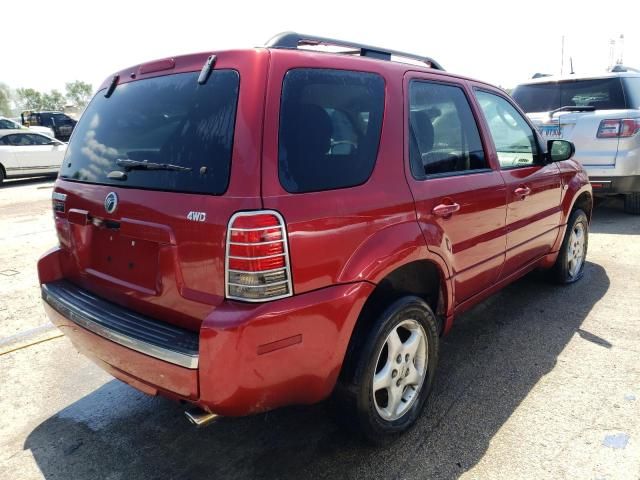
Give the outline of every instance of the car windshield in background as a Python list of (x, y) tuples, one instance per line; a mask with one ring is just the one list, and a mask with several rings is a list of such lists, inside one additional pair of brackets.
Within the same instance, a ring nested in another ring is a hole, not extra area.
[[(119, 85), (109, 99), (104, 97), (103, 91), (98, 93), (87, 108), (72, 137), (60, 175), (61, 179), (138, 188), (197, 193), (221, 194), (226, 191), (229, 178), (239, 81), (238, 72), (231, 70), (214, 71), (205, 85), (197, 84), (198, 73), (186, 73), (163, 76)], [(184, 168), (178, 169), (156, 168), (124, 168), (125, 160), (173, 165)]]
[(71, 124), (73, 123), (73, 119), (72, 119), (66, 115), (62, 114), (52, 114), (51, 117), (56, 123), (61, 125), (64, 124)]
[(605, 79), (575, 80), (558, 82), (521, 85), (514, 90), (512, 96), (525, 112), (545, 112), (568, 106), (591, 106), (598, 110), (623, 109), (627, 108), (620, 78), (607, 78)]

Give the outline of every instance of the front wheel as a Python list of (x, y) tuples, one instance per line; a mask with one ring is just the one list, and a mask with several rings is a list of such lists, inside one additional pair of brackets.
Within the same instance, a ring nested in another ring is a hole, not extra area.
[(437, 364), (439, 347), (438, 324), (435, 316), (428, 305), (420, 298), (408, 296), (396, 301), (380, 315), (370, 328), (366, 339), (359, 351), (352, 351), (349, 355), (355, 355), (350, 363), (356, 367), (348, 379), (342, 379), (337, 389), (340, 393), (337, 398), (341, 416), (373, 443), (382, 444), (411, 427), (418, 417), (430, 392)]
[(570, 284), (580, 279), (583, 274), (588, 245), (588, 241), (589, 223), (586, 215), (581, 209), (576, 209), (571, 213), (562, 245), (555, 264), (552, 268), (552, 274), (557, 282), (563, 284)]

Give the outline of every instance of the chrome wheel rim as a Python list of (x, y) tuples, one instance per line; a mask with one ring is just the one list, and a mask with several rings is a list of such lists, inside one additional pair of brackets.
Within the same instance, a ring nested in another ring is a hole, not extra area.
[(586, 231), (584, 226), (581, 222), (574, 225), (570, 235), (567, 253), (567, 262), (569, 275), (573, 278), (579, 273), (584, 262), (586, 251), (585, 252), (586, 236)]
[(398, 324), (391, 330), (377, 355), (377, 360), (372, 382), (372, 392), (374, 404), (380, 417), (387, 421), (397, 420), (407, 413), (415, 402), (419, 395), (427, 372), (428, 354), (428, 347), (426, 334), (421, 324), (417, 320), (409, 319)]

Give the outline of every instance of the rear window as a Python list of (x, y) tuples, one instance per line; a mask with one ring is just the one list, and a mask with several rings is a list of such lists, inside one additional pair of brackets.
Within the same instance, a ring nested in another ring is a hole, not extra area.
[(524, 85), (517, 86), (512, 96), (525, 112), (545, 112), (566, 106), (592, 106), (599, 110), (622, 109), (627, 108), (621, 82), (619, 78), (580, 80)]
[(372, 173), (377, 155), (384, 108), (384, 82), (381, 76), (371, 73), (324, 69), (293, 69), (286, 74), (283, 84), (281, 103), (279, 141), (279, 175), (281, 183), (288, 192), (298, 193), (351, 187), (365, 183)]
[[(85, 111), (72, 136), (60, 174), (63, 179), (127, 187), (194, 193), (223, 194), (228, 187), (239, 84), (239, 74), (232, 70), (213, 71), (205, 86), (197, 83), (198, 73), (182, 73), (122, 84), (117, 87), (110, 98), (105, 98), (102, 91), (97, 94)], [(175, 168), (169, 170), (162, 168), (131, 168), (131, 163), (146, 162)], [(118, 172), (125, 172), (125, 178), (116, 179)]]

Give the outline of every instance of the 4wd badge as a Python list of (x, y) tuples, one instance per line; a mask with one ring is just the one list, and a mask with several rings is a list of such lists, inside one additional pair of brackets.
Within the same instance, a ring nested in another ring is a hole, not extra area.
[(204, 212), (190, 211), (187, 216), (187, 219), (192, 221), (201, 222), (207, 221), (206, 220), (206, 213)]
[(104, 207), (107, 213), (111, 214), (114, 213), (117, 208), (118, 204), (118, 197), (116, 193), (114, 192), (109, 192), (105, 198), (104, 203)]

